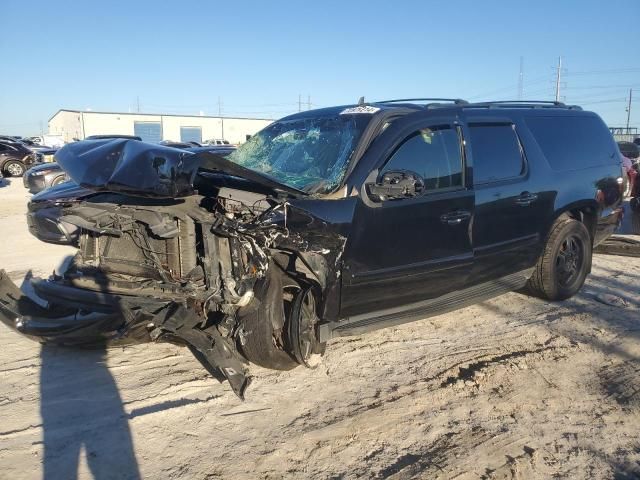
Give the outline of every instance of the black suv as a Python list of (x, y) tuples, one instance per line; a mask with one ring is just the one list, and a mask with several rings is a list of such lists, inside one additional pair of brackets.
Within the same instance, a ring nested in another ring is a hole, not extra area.
[(37, 162), (37, 157), (35, 153), (30, 150), (27, 146), (22, 143), (17, 141), (13, 142), (12, 141), (0, 141), (0, 172), (7, 177), (15, 177), (22, 176), (29, 167)]
[(609, 130), (596, 114), (559, 103), (492, 102), (471, 104), (463, 101), (412, 99), (336, 107), (298, 113), (271, 124), (226, 158), (207, 152), (195, 153), (123, 139), (92, 140), (66, 145), (55, 157), (74, 182), (56, 186), (32, 197), (28, 218), (31, 231), (46, 242), (77, 244), (79, 251), (64, 274), (31, 281), (36, 292), (50, 303), (46, 310), (25, 298), (5, 276), (0, 283), (0, 316), (6, 324), (40, 340), (68, 344), (96, 342), (168, 341), (186, 344), (214, 377), (227, 380), (240, 397), (248, 384), (247, 360), (268, 368), (289, 369), (301, 364), (312, 366), (332, 337), (356, 334), (451, 311), (519, 288), (551, 301), (566, 299), (579, 291), (590, 269), (592, 249), (615, 229), (621, 217), (621, 157)]

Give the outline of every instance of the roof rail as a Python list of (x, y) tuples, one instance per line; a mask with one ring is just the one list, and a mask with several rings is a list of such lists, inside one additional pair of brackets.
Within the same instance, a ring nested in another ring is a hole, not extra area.
[(420, 101), (421, 102), (427, 101), (428, 102), (449, 102), (453, 103), (457, 105), (466, 105), (470, 103), (465, 100), (457, 98), (407, 98), (403, 99), (394, 99), (388, 100), (371, 102), (376, 104), (397, 103), (411, 103)]
[(582, 110), (582, 108), (576, 105), (566, 105), (565, 103), (557, 101), (531, 100), (509, 100), (505, 101), (492, 101), (472, 103), (464, 106), (470, 108), (562, 108), (567, 109)]

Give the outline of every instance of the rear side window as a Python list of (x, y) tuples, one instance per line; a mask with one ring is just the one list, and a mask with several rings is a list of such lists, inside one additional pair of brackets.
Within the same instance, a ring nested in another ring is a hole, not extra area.
[(518, 138), (513, 124), (481, 124), (477, 123), (469, 125), (471, 145), (471, 150), (473, 154), (473, 172), (474, 184), (478, 184), (497, 181), (516, 177), (522, 174), (524, 170), (524, 159)]
[(557, 171), (564, 171), (616, 163), (617, 159), (616, 146), (609, 131), (600, 119), (596, 117), (578, 116), (544, 116), (527, 118), (526, 122), (551, 167)]
[(424, 181), (426, 190), (436, 190), (462, 186), (462, 161), (460, 143), (457, 129), (445, 125), (426, 128), (416, 131), (401, 144), (390, 158), (381, 174), (391, 171), (405, 170), (418, 174)]

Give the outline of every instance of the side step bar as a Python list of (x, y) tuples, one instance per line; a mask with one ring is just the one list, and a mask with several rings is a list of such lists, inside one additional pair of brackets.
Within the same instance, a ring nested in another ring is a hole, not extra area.
[(419, 320), (457, 310), (524, 287), (534, 269), (528, 269), (500, 279), (446, 294), (439, 297), (403, 306), (395, 307), (365, 314), (361, 314), (335, 321), (318, 325), (318, 332), (321, 343), (336, 337), (358, 335), (371, 331)]

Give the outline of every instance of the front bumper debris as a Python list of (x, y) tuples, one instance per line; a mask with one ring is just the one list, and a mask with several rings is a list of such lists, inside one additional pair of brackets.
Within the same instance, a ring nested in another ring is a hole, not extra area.
[[(166, 341), (186, 345), (212, 376), (221, 382), (227, 379), (235, 394), (242, 399), (251, 379), (248, 374), (245, 361), (230, 342), (222, 336), (214, 326), (201, 330), (202, 320), (194, 311), (174, 302), (146, 304), (146, 311), (156, 314), (141, 314), (140, 305), (132, 306), (132, 300), (119, 296), (77, 289), (42, 280), (34, 280), (32, 284), (37, 292), (50, 301), (49, 307), (43, 307), (28, 297), (13, 283), (4, 270), (0, 270), (0, 321), (12, 329), (36, 341), (64, 345), (83, 345), (141, 343), (152, 341)], [(64, 306), (51, 304), (53, 298), (64, 302)]]
[(66, 344), (76, 344), (97, 343), (108, 340), (117, 335), (119, 329), (124, 323), (122, 316), (115, 311), (107, 312), (91, 312), (85, 313), (79, 310), (61, 307), (46, 308), (41, 306), (22, 293), (9, 278), (4, 270), (0, 270), (0, 321), (12, 329), (39, 341)]

